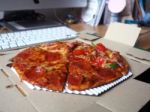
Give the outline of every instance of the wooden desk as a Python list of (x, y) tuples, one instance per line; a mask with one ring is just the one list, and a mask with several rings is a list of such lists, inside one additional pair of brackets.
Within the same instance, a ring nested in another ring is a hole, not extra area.
[(104, 36), (107, 29), (107, 26), (105, 25), (100, 25), (97, 27), (92, 27), (89, 25), (82, 23), (78, 23), (80, 24), (74, 24), (70, 25), (71, 28), (79, 32), (80, 31), (85, 30), (90, 31), (94, 31), (99, 34), (99, 35), (103, 37)]
[(138, 39), (135, 45), (136, 47), (145, 49), (150, 51), (150, 28), (148, 27), (143, 27), (140, 34)]
[[(142, 28), (141, 32), (135, 45), (135, 47), (148, 50), (150, 51), (150, 29), (148, 26), (147, 28), (145, 27), (143, 28)], [(107, 26), (105, 25), (100, 25), (97, 27), (92, 27), (89, 25), (82, 23), (78, 23), (80, 24), (74, 24), (70, 25), (71, 28), (77, 31), (88, 30), (97, 32), (97, 33), (103, 37), (104, 36), (107, 29)]]
[(0, 27), (0, 33), (10, 32), (9, 31), (9, 29), (5, 27)]

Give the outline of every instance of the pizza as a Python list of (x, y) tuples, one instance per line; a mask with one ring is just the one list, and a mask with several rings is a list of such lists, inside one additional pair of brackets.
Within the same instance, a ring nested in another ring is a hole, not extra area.
[(66, 87), (71, 90), (77, 90), (79, 91), (88, 89), (100, 86), (106, 84), (115, 80), (125, 75), (129, 72), (129, 66), (127, 61), (121, 56), (119, 52), (115, 51), (113, 51), (107, 48), (101, 43), (95, 44), (97, 45), (92, 45), (77, 41), (73, 42), (65, 42), (63, 41), (61, 42), (45, 43), (28, 48), (20, 52), (15, 56), (13, 57), (12, 62), (13, 62), (12, 66), (20, 77), (20, 79), (26, 81), (31, 84), (34, 85), (51, 90), (58, 91), (63, 91)]

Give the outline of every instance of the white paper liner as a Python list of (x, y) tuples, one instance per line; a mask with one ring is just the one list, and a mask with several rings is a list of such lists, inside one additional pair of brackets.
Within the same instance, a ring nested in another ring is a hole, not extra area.
[[(73, 90), (73, 91), (68, 89), (67, 87), (67, 83), (65, 88), (64, 91), (61, 92), (64, 93), (75, 94), (88, 95), (92, 95), (97, 96), (110, 89), (122, 82), (132, 76), (132, 72), (128, 71), (130, 72), (126, 75), (125, 75), (118, 79), (107, 84), (97, 87), (90, 89), (89, 89), (82, 91)], [(46, 88), (42, 88), (38, 86), (33, 85), (27, 82), (28, 81), (23, 81), (24, 84), (29, 88), (33, 90), (39, 90), (48, 91), (52, 92), (54, 90), (49, 90)], [(13, 67), (11, 68), (14, 73), (19, 77), (19, 76), (15, 69)], [(59, 91), (54, 91), (57, 92)]]

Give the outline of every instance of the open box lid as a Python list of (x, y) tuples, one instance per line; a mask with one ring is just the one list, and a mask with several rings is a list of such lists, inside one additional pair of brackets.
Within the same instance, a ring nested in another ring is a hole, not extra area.
[[(111, 23), (109, 26), (107, 31), (104, 37), (104, 39), (101, 39), (109, 46), (107, 47), (113, 48), (113, 47), (115, 48), (120, 47), (116, 50), (119, 50), (121, 53), (123, 50), (123, 54), (129, 58), (143, 63), (146, 64), (150, 65), (150, 53), (146, 51), (140, 49), (134, 48), (134, 46), (139, 35), (141, 28), (138, 27), (134, 25), (125, 24), (121, 23)], [(114, 46), (110, 46), (113, 44), (114, 44)], [(108, 44), (111, 42), (111, 45)]]
[(126, 24), (120, 23), (111, 23), (109, 26), (107, 31), (104, 37), (106, 39), (121, 43), (129, 46), (134, 46), (135, 43), (139, 35), (141, 28), (136, 27), (138, 26)]

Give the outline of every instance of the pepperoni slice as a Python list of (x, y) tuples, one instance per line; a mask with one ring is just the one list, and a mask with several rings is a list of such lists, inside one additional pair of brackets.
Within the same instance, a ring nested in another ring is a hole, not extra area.
[(103, 78), (107, 80), (107, 79), (111, 79), (116, 77), (115, 72), (114, 74), (113, 70), (109, 69), (99, 69), (98, 72), (99, 75)]
[(83, 79), (81, 75), (69, 75), (68, 78), (68, 83), (72, 85), (80, 85), (82, 81), (82, 79)]
[(104, 63), (104, 59), (100, 57), (96, 57), (96, 58), (93, 62), (93, 64), (97, 66), (98, 67), (99, 67)]
[(35, 80), (45, 75), (46, 71), (43, 67), (39, 66), (34, 66), (32, 67), (28, 70), (25, 72), (25, 76), (30, 80)]
[(96, 45), (96, 49), (99, 51), (101, 51), (105, 52), (106, 51), (106, 47), (101, 43), (99, 43)]
[(17, 57), (21, 57), (21, 58), (25, 59), (31, 55), (32, 54), (30, 49), (27, 49), (26, 51), (19, 53)]
[(56, 52), (49, 52), (45, 54), (45, 59), (48, 61), (55, 61), (61, 59), (61, 57), (60, 53)]
[(15, 66), (21, 71), (25, 71), (28, 66), (28, 64), (24, 63), (26, 64), (22, 63), (16, 62), (14, 66)]
[(73, 53), (75, 55), (85, 55), (86, 53), (84, 49), (77, 49), (79, 50), (74, 50)]

